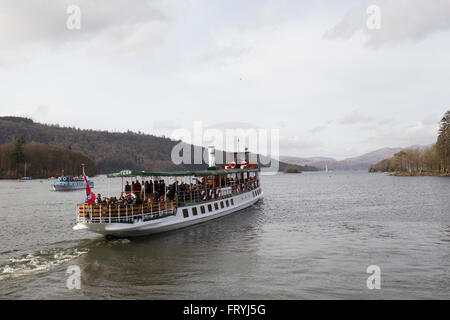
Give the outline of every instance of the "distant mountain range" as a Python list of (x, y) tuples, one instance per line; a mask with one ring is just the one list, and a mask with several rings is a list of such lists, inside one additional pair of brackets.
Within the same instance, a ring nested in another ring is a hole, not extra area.
[[(340, 161), (333, 158), (325, 157), (315, 157), (305, 158), (286, 156), (281, 156), (279, 160), (287, 163), (304, 166), (313, 166), (323, 171), (327, 165), (329, 170), (368, 170), (369, 167), (374, 164), (385, 159), (393, 157), (394, 154), (406, 148), (382, 148), (359, 156), (345, 159)], [(424, 148), (425, 146), (416, 145), (407, 148)]]

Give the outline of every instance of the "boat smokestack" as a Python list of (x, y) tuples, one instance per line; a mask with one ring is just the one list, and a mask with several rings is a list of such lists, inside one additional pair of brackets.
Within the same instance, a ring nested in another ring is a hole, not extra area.
[(213, 146), (208, 146), (208, 158), (209, 168), (214, 167), (216, 166), (215, 151), (215, 147)]

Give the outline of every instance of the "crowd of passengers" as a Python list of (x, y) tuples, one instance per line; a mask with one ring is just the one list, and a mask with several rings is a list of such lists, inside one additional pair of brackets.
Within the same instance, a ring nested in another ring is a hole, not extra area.
[[(198, 201), (202, 199), (201, 192), (211, 190), (216, 191), (212, 184), (204, 183), (202, 179), (197, 179), (196, 183), (175, 182), (166, 186), (165, 180), (152, 180), (139, 182), (139, 181), (126, 182), (124, 189), (119, 198), (115, 197), (103, 197), (98, 193), (95, 199), (95, 204), (102, 205), (129, 205), (150, 204), (160, 202), (175, 200), (176, 194), (178, 189), (178, 200), (183, 202), (194, 201)], [(257, 180), (253, 176), (248, 179), (239, 179), (227, 178), (221, 180), (221, 188), (230, 186), (243, 185), (253, 188), (257, 186)]]

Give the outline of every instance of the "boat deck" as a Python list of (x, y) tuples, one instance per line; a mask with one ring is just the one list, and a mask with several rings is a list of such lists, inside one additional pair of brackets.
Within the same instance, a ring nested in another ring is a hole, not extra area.
[(93, 205), (89, 205), (81, 204), (77, 206), (77, 222), (86, 223), (133, 223), (137, 220), (147, 221), (164, 217), (176, 214), (177, 206), (177, 201), (164, 201), (166, 202), (161, 202), (149, 204), (123, 205), (113, 204), (109, 205), (105, 204)]

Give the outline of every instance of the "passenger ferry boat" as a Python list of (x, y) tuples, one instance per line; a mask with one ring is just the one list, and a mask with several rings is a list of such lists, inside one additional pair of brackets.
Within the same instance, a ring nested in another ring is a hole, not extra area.
[[(264, 196), (260, 185), (258, 164), (248, 164), (248, 152), (246, 152), (246, 160), (242, 161), (240, 165), (236, 165), (236, 160), (217, 169), (215, 165), (214, 147), (209, 147), (209, 170), (197, 171), (169, 172), (137, 172), (125, 170), (118, 173), (108, 174), (108, 178), (121, 177), (123, 186), (123, 177), (140, 177), (164, 182), (166, 186), (170, 185), (169, 191), (157, 200), (154, 192), (145, 195), (145, 189), (139, 193), (134, 193), (119, 197), (126, 199), (121, 202), (90, 204), (77, 204), (76, 224), (72, 229), (77, 230), (87, 230), (107, 236), (118, 237), (130, 237), (154, 234), (186, 227), (222, 217), (250, 206), (254, 204)], [(133, 202), (129, 203), (130, 198)]]
[[(83, 178), (77, 177), (72, 177), (62, 176), (58, 178), (56, 182), (52, 184), (53, 189), (56, 191), (68, 191), (84, 189), (85, 187), (85, 182)], [(89, 180), (88, 181), (89, 185), (92, 189), (94, 186), (94, 182)]]

